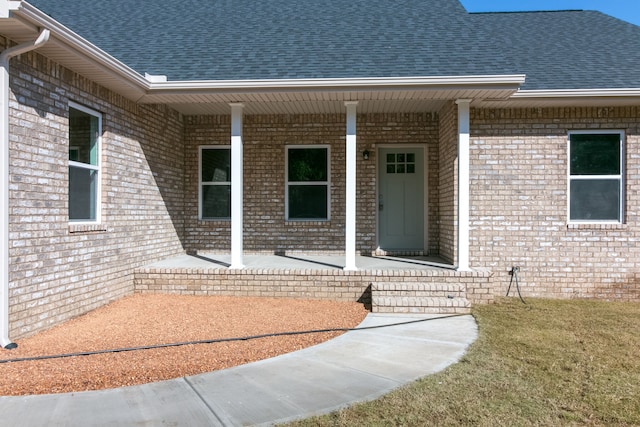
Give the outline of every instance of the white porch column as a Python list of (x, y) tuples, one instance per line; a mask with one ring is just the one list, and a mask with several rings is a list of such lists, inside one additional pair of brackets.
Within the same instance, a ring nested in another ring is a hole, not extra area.
[(470, 99), (460, 99), (455, 102), (458, 106), (458, 243), (458, 270), (466, 271), (470, 270), (469, 263), (469, 212), (470, 208), (469, 197), (469, 181), (470, 163), (469, 156), (470, 134)]
[(346, 212), (345, 215), (345, 265), (344, 270), (351, 271), (357, 270), (356, 261), (356, 160), (357, 156), (356, 145), (356, 113), (357, 101), (351, 102), (344, 102), (347, 110), (346, 117), (346, 180), (345, 203)]
[(244, 105), (235, 103), (231, 105), (231, 262), (230, 269), (240, 269), (244, 268), (243, 259), (243, 109)]

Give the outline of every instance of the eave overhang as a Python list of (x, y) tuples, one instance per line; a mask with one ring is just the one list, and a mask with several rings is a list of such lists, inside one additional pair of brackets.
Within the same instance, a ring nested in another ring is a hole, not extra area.
[(138, 73), (41, 11), (28, 3), (23, 1), (12, 1), (0, 0), (3, 5), (0, 9), (0, 34), (17, 43), (33, 40), (43, 27), (51, 31), (50, 41), (37, 52), (42, 55), (77, 73), (82, 75), (130, 99), (137, 99), (146, 93), (148, 82)]

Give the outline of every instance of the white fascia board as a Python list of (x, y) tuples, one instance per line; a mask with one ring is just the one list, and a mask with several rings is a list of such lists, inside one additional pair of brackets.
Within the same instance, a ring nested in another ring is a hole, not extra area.
[(585, 98), (603, 98), (640, 97), (640, 88), (616, 88), (610, 89), (605, 88), (601, 89), (565, 89), (543, 90), (521, 90), (512, 95), (511, 99), (515, 100), (534, 99)]
[(448, 76), (426, 77), (397, 77), (363, 78), (313, 79), (277, 79), (255, 80), (213, 80), (191, 81), (173, 81), (154, 83), (150, 83), (150, 93), (211, 92), (272, 92), (281, 91), (356, 90), (381, 90), (418, 88), (425, 89), (462, 88), (462, 87), (492, 89), (501, 89), (510, 88), (515, 91), (524, 83), (525, 75), (488, 75), (486, 76)]
[(60, 23), (33, 6), (26, 2), (10, 2), (20, 4), (19, 8), (15, 9), (14, 16), (17, 14), (22, 18), (40, 27), (48, 28), (53, 36), (60, 41), (96, 63), (103, 69), (136, 86), (142, 91), (148, 90), (148, 82), (144, 77), (126, 65), (105, 52)]

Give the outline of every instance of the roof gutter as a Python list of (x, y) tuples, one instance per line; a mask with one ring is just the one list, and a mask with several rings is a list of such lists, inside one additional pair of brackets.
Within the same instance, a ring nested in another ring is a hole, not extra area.
[(601, 89), (566, 89), (544, 90), (522, 90), (512, 95), (511, 99), (516, 100), (549, 99), (564, 99), (571, 98), (575, 99), (590, 98), (640, 98), (640, 88), (603, 88)]
[(11, 58), (38, 48), (49, 40), (50, 34), (49, 29), (43, 29), (35, 40), (6, 49), (0, 54), (0, 198), (2, 205), (0, 216), (0, 261), (2, 265), (0, 281), (0, 345), (6, 349), (12, 349), (18, 346), (9, 339), (9, 247), (10, 243), (9, 236), (9, 82), (9, 62)]
[(563, 89), (541, 90), (522, 90), (515, 93), (508, 100), (526, 104), (530, 103), (541, 102), (546, 104), (559, 106), (566, 105), (571, 105), (578, 102), (584, 105), (608, 105), (612, 106), (619, 105), (627, 105), (634, 104), (640, 101), (640, 89), (636, 88), (604, 88), (600, 89)]
[(347, 78), (327, 79), (276, 79), (254, 80), (214, 80), (192, 81), (149, 81), (149, 94), (212, 93), (242, 93), (328, 91), (369, 91), (373, 90), (448, 89), (460, 88), (509, 89), (517, 90), (524, 82), (526, 76), (522, 74), (512, 75), (452, 76), (422, 77)]

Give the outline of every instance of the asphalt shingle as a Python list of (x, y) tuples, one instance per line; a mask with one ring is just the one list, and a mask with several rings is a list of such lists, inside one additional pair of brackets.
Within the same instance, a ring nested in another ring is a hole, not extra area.
[(84, 0), (32, 0), (31, 3), (140, 73), (167, 75), (170, 80), (220, 80), (477, 75), (526, 73), (528, 78), (523, 89), (640, 87), (640, 28), (600, 13), (577, 11), (554, 12), (469, 14), (457, 0), (353, 0), (346, 2), (335, 0), (273, 0), (266, 2), (246, 0), (141, 0), (133, 2), (110, 0), (91, 2)]

